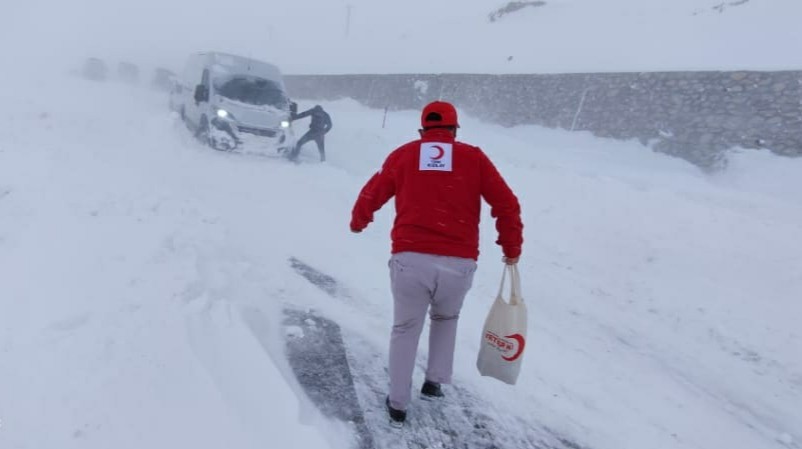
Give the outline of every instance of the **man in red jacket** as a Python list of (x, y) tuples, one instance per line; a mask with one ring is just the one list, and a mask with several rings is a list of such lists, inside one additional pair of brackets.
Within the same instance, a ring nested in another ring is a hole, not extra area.
[(465, 297), (471, 286), (479, 252), (479, 226), (482, 197), (490, 204), (498, 233), (497, 243), (502, 247), (505, 264), (517, 264), (523, 241), (519, 202), (495, 167), (481, 149), (455, 140), (459, 123), (454, 105), (436, 100), (422, 110), (420, 139), (401, 146), (388, 156), (381, 169), (363, 187), (353, 208), (350, 226), (352, 232), (359, 233), (373, 220), (373, 216), (391, 197), (395, 196), (396, 216), (392, 232), (392, 255), (389, 263), (394, 309), (389, 361), (390, 389), (386, 404), (392, 422), (399, 426), (406, 420), (406, 409), (411, 397), (411, 383), (418, 343), (428, 308), (430, 317), (429, 359), (421, 395), (426, 400), (444, 396), (440, 384), (451, 382), (458, 317)]

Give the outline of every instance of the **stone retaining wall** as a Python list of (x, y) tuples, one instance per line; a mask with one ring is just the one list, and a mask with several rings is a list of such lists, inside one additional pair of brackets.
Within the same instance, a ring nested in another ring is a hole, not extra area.
[(507, 126), (533, 124), (570, 130), (587, 130), (598, 136), (620, 139), (637, 139), (656, 150), (681, 157), (707, 169), (715, 168), (725, 161), (725, 150), (734, 147), (765, 148), (782, 155), (802, 156), (802, 71), (778, 72), (680, 72), (525, 75), (420, 74), (398, 75), (288, 75), (285, 81), (293, 98), (331, 100), (348, 96), (370, 107), (397, 109), (419, 109), (428, 101), (439, 98), (453, 102), (461, 110), (491, 122)]

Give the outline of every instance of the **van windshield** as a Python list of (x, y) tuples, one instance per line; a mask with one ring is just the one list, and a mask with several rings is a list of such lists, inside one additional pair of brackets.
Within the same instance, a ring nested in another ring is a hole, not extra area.
[(277, 108), (284, 109), (288, 106), (289, 101), (280, 87), (275, 82), (256, 77), (242, 76), (232, 76), (214, 83), (218, 94), (230, 100), (238, 101), (247, 104), (259, 106), (269, 105)]

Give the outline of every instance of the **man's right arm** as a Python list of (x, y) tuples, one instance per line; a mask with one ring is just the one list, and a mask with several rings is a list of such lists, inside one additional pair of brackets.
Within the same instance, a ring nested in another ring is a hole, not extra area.
[(352, 215), (350, 227), (353, 232), (361, 232), (367, 225), (373, 221), (374, 213), (380, 209), (395, 193), (394, 167), (393, 166), (394, 154), (391, 154), (384, 163), (382, 169), (371, 177), (370, 179), (361, 190), (352, 211)]
[(324, 117), (324, 132), (327, 133), (331, 130), (333, 125), (329, 114), (325, 114)]
[(483, 197), (491, 207), (491, 216), (496, 219), (496, 228), (498, 232), (498, 240), (495, 242), (501, 246), (506, 260), (516, 260), (521, 255), (523, 239), (523, 226), (519, 201), (489, 158), (480, 150), (481, 178), (481, 193)]

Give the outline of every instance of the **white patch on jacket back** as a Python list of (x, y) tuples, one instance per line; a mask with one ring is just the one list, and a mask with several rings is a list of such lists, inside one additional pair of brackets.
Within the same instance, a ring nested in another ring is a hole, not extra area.
[(420, 170), (447, 171), (452, 171), (452, 150), (453, 148), (451, 143), (431, 142), (423, 142), (420, 148)]

